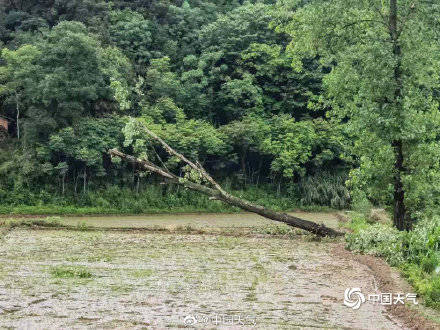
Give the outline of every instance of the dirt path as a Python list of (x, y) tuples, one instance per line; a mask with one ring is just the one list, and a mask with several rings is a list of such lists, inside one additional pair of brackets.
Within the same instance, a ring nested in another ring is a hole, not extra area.
[(402, 328), (402, 324), (392, 318), (384, 306), (366, 303), (357, 311), (343, 305), (344, 290), (350, 287), (360, 287), (365, 294), (378, 292), (377, 283), (370, 268), (354, 259), (334, 252), (338, 242), (313, 242), (304, 235), (291, 239), (281, 239), (268, 236), (256, 237), (230, 237), (219, 235), (189, 235), (181, 233), (166, 234), (142, 232), (112, 232), (14, 229), (5, 236), (0, 247), (0, 328), (84, 328), (88, 327), (101, 328), (181, 328), (190, 323), (197, 328), (338, 328), (385, 329)]

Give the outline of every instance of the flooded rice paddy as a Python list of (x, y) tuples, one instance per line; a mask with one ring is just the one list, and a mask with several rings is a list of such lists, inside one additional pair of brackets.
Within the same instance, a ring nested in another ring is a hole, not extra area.
[[(134, 228), (162, 225), (172, 227), (184, 225), (229, 229), (232, 233), (238, 227), (267, 226), (267, 221), (248, 214), (228, 215), (199, 215), (65, 219), (65, 223), (74, 224), (78, 221), (97, 226), (130, 227), (133, 231), (35, 230), (18, 228), (7, 233), (0, 241), (0, 328), (181, 328), (185, 327), (234, 329), (239, 328), (280, 329), (303, 328), (334, 328), (391, 329), (400, 327), (380, 305), (365, 304), (357, 311), (343, 305), (344, 290), (349, 287), (360, 287), (364, 292), (373, 293), (377, 291), (374, 277), (368, 268), (354, 261), (334, 254), (335, 241), (317, 242), (304, 235), (293, 237), (275, 237), (270, 235), (236, 236), (139, 231)], [(307, 214), (308, 218), (331, 224), (336, 221), (331, 214)]]
[[(93, 226), (106, 227), (151, 228), (157, 226), (172, 229), (182, 226), (191, 226), (195, 228), (240, 228), (264, 226), (270, 224), (274, 224), (274, 222), (256, 214), (250, 213), (201, 214), (197, 213), (188, 213), (186, 214), (176, 214), (172, 215), (168, 214), (125, 216), (66, 217), (62, 219), (63, 223), (71, 225), (85, 224)], [(293, 212), (289, 214), (320, 223), (324, 223), (328, 226), (333, 227), (337, 227), (338, 221), (334, 214), (325, 212), (319, 213)]]

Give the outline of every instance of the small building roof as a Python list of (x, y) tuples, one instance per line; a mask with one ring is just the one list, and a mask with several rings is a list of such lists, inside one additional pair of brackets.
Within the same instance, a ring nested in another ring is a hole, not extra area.
[(12, 119), (8, 117), (1, 114), (0, 113), (0, 118), (3, 119), (10, 121), (12, 121)]

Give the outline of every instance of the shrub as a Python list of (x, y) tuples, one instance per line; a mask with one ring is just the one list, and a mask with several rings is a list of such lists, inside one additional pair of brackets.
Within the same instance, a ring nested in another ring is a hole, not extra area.
[(376, 224), (359, 230), (358, 233), (347, 235), (347, 247), (351, 250), (358, 252), (379, 256), (384, 258), (393, 265), (398, 265), (404, 261), (404, 252), (402, 248), (402, 234), (397, 229), (379, 224)]
[(373, 207), (371, 203), (367, 198), (365, 192), (358, 190), (356, 190), (352, 192), (352, 201), (351, 208), (352, 210), (362, 214), (367, 217), (369, 216), (372, 208)]
[(290, 192), (299, 197), (300, 204), (305, 206), (314, 205), (327, 206), (336, 209), (345, 209), (349, 207), (350, 203), (350, 195), (345, 183), (348, 177), (344, 174), (332, 174), (327, 172), (323, 172), (313, 176), (302, 178), (296, 186), (291, 188)]
[(399, 267), (419, 294), (424, 296), (427, 305), (440, 309), (440, 217), (435, 217), (430, 219), (426, 218), (415, 225), (414, 230), (409, 232), (401, 232), (394, 228), (383, 224), (368, 225), (367, 221), (361, 214), (356, 217), (354, 217), (350, 225), (355, 233), (347, 235), (347, 248), (362, 253), (371, 254), (382, 257), (388, 261), (391, 265)]

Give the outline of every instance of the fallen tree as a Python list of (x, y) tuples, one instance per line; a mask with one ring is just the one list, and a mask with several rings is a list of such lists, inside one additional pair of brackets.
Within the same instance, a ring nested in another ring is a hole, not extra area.
[(192, 170), (199, 174), (200, 178), (207, 183), (200, 183), (171, 173), (163, 164), (162, 168), (147, 160), (140, 159), (124, 153), (116, 149), (109, 150), (109, 154), (113, 157), (118, 157), (136, 165), (141, 169), (157, 174), (164, 178), (169, 182), (181, 185), (189, 189), (199, 192), (208, 196), (212, 199), (221, 201), (225, 203), (262, 216), (269, 219), (287, 224), (291, 226), (305, 230), (322, 237), (328, 236), (333, 237), (344, 235), (344, 234), (326, 226), (319, 224), (284, 213), (271, 210), (264, 207), (234, 196), (225, 191), (208, 173), (199, 162), (195, 163), (189, 160), (183, 155), (177, 152), (153, 132), (145, 128), (146, 133), (162, 145), (169, 154), (178, 158)]

